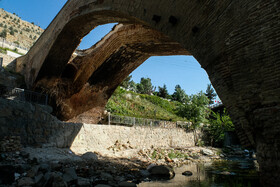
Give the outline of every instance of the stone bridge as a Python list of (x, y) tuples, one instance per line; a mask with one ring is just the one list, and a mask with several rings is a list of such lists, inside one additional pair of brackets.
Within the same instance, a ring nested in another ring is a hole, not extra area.
[[(241, 137), (245, 135), (250, 143), (256, 147), (263, 185), (276, 187), (280, 182), (280, 20), (280, 0), (225, 0), (221, 1), (211, 0), (175, 0), (69, 0), (25, 57), (17, 59), (16, 69), (25, 76), (26, 84), (31, 88), (48, 93), (51, 97), (50, 103), (54, 108), (55, 113), (61, 120), (67, 120), (89, 111), (93, 114), (97, 114), (103, 110), (108, 99), (122, 80), (150, 56), (161, 55), (193, 55), (207, 72), (212, 83), (230, 114)], [(114, 22), (120, 23), (108, 35), (90, 49), (73, 54), (83, 37), (98, 25)]]

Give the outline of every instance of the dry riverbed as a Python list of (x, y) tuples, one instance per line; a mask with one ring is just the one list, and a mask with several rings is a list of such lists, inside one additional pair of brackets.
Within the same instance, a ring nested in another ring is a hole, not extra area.
[[(0, 153), (0, 170), (1, 174), (0, 181), (0, 185), (21, 186), (101, 186), (105, 187), (112, 186), (135, 186), (142, 181), (148, 181), (157, 177), (173, 178), (174, 173), (171, 168), (192, 163), (203, 162), (209, 162), (221, 159), (225, 156), (219, 149), (208, 147), (169, 148), (153, 148), (136, 150), (126, 145), (122, 145), (117, 143), (103, 152), (105, 154), (94, 152), (96, 153), (89, 152), (82, 154), (78, 154), (69, 149), (47, 148), (22, 148), (21, 151), (5, 153)], [(234, 151), (235, 154), (245, 155), (247, 152), (237, 147)], [(161, 167), (156, 168), (157, 165)], [(163, 170), (167, 172), (162, 173)]]

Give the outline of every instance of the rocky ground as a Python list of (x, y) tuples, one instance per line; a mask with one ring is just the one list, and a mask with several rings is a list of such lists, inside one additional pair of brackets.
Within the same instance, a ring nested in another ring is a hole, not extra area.
[[(224, 154), (221, 149), (201, 147), (177, 148), (154, 148), (135, 151), (135, 155), (128, 158), (123, 158), (115, 156), (107, 157), (97, 153), (88, 152), (82, 155), (76, 155), (69, 149), (47, 148), (23, 148), (19, 151), (12, 152), (0, 153), (0, 186), (96, 186), (100, 187), (117, 186), (135, 186), (142, 181), (147, 181), (161, 178), (168, 179), (174, 177), (173, 167), (175, 167), (195, 162), (210, 162), (214, 160), (219, 160), (231, 155), (248, 156), (250, 152), (237, 147), (228, 147)], [(118, 150), (116, 145), (112, 146), (115, 152), (120, 152), (126, 150)], [(185, 175), (191, 175), (187, 171)]]

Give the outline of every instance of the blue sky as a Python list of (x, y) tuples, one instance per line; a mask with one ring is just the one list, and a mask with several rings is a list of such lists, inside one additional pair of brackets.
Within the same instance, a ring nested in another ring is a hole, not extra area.
[[(205, 91), (207, 86), (210, 82), (206, 73), (200, 66), (193, 56), (169, 56), (167, 57), (151, 57), (134, 71), (132, 74), (132, 79), (136, 82), (140, 82), (141, 77), (151, 78), (153, 86), (162, 86), (166, 84), (170, 95), (174, 92), (175, 85), (179, 84), (184, 89), (188, 95), (195, 94), (202, 90)], [(0, 7), (9, 12), (15, 13), (24, 20), (35, 23), (45, 30), (49, 24), (66, 2), (68, 0), (0, 0)], [(89, 48), (98, 41), (111, 30), (113, 24), (107, 24), (109, 25), (100, 26), (92, 31), (90, 34), (85, 37), (79, 47), (83, 49)]]

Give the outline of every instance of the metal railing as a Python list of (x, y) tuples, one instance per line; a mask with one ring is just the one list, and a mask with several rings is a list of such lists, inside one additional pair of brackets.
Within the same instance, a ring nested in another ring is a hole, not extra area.
[(141, 118), (131, 117), (125, 116), (121, 116), (109, 114), (108, 117), (108, 124), (118, 124), (132, 126), (158, 126), (161, 124), (159, 123), (164, 123), (164, 121), (158, 120), (149, 119)]
[[(136, 126), (146, 126), (155, 127), (174, 128), (178, 127), (181, 128), (186, 128), (186, 126), (190, 125), (189, 122), (173, 122), (161, 120), (152, 119), (140, 118), (124, 116), (113, 115), (109, 113), (108, 116), (108, 124), (110, 125), (114, 124), (115, 125)], [(174, 125), (171, 125), (172, 124)]]
[(224, 105), (222, 104), (224, 103), (220, 102), (218, 103), (209, 105), (209, 108), (212, 108), (210, 109), (214, 108)]
[(8, 41), (4, 38), (0, 37), (0, 42), (1, 42), (14, 47), (19, 48), (23, 50), (28, 51), (29, 49), (25, 47), (21, 46), (18, 44), (11, 42)]
[(0, 86), (0, 97), (13, 100), (18, 100), (22, 101), (35, 103), (43, 105), (47, 105), (48, 101), (48, 95), (46, 94), (39, 93), (28, 90), (23, 89), (19, 88), (14, 88), (2, 86)]

